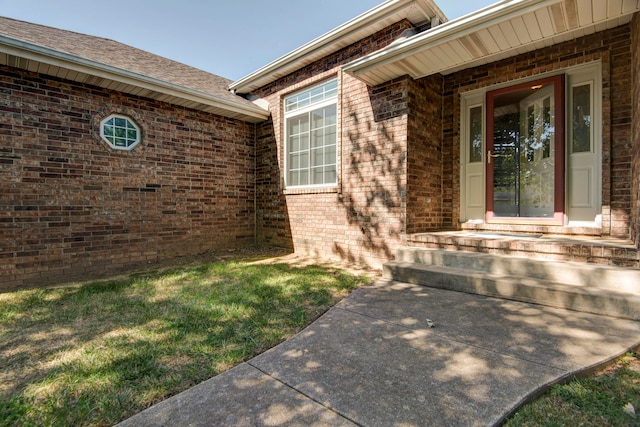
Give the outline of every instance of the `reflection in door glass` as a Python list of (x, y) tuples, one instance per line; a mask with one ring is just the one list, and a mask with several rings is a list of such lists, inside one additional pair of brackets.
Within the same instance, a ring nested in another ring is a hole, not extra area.
[(554, 99), (553, 82), (548, 84), (515, 89), (495, 95), (493, 105), (493, 149), (491, 162), (493, 166), (493, 196), (494, 214), (499, 217), (554, 217)]
[(482, 107), (480, 106), (470, 108), (469, 113), (469, 163), (482, 162), (482, 136), (483, 132), (482, 125)]
[(572, 88), (572, 153), (587, 152), (591, 152), (591, 83), (585, 85), (577, 86)]

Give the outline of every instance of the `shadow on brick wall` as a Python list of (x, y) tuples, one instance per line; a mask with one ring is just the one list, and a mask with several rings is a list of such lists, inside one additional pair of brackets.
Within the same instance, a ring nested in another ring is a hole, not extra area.
[(338, 198), (339, 203), (346, 213), (348, 225), (355, 238), (355, 244), (351, 241), (343, 243), (335, 242), (333, 252), (343, 259), (363, 264), (371, 264), (371, 257), (381, 262), (391, 259), (405, 229), (404, 209), (405, 205), (406, 135), (407, 79), (400, 79), (378, 86), (368, 88), (368, 104), (363, 110), (362, 99), (345, 97), (343, 110), (346, 133), (343, 150), (342, 180), (341, 193)]

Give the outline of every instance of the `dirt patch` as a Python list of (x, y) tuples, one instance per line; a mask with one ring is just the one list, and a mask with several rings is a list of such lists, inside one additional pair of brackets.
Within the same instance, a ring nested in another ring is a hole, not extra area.
[(638, 353), (633, 354), (635, 355), (629, 356), (625, 356), (624, 361), (625, 359), (625, 363), (628, 363), (626, 368), (636, 373), (640, 373), (640, 354)]
[(378, 269), (375, 269), (365, 265), (359, 265), (338, 259), (328, 259), (312, 257), (290, 253), (266, 257), (255, 261), (255, 263), (282, 263), (301, 267), (313, 265), (317, 265), (328, 268), (332, 268), (344, 270), (358, 276), (367, 275), (371, 280), (379, 279), (382, 275), (382, 270)]
[(161, 272), (172, 268), (191, 267), (207, 263), (219, 261), (245, 261), (259, 263), (284, 263), (294, 266), (301, 266), (317, 265), (325, 267), (342, 269), (359, 276), (365, 275), (374, 281), (382, 276), (382, 271), (365, 265), (358, 265), (338, 259), (327, 259), (294, 254), (290, 250), (282, 248), (269, 246), (251, 246), (249, 247), (212, 251), (186, 256), (182, 256), (159, 260), (133, 264), (111, 271), (103, 275), (92, 275), (84, 279), (46, 285), (34, 284), (12, 289), (6, 289), (0, 292), (8, 292), (38, 288), (55, 288), (85, 285), (83, 284), (125, 279), (150, 272)]
[(123, 275), (127, 273), (132, 274), (140, 271), (157, 270), (186, 266), (190, 266), (202, 264), (210, 262), (234, 260), (259, 260), (282, 256), (289, 254), (289, 250), (277, 247), (259, 246), (254, 246), (250, 247), (213, 251), (187, 256), (174, 257), (167, 259), (149, 262), (128, 267), (122, 271)]
[(596, 373), (596, 375), (605, 375), (614, 376), (618, 370), (624, 367), (629, 370), (635, 372), (640, 373), (640, 353), (636, 353), (628, 354), (622, 357), (609, 366)]

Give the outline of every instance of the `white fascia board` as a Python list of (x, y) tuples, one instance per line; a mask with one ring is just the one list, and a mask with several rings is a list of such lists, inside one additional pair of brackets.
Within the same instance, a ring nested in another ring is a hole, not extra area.
[[(414, 36), (405, 41), (388, 47), (363, 57), (344, 66), (343, 71), (355, 76), (372, 70), (376, 68), (408, 57), (419, 51), (468, 35), (501, 22), (565, 0), (505, 0), (503, 1), (471, 13)], [(415, 78), (420, 76), (411, 76)]]
[[(264, 77), (272, 74), (277, 70), (283, 68), (316, 51), (334, 43), (339, 40), (351, 34), (367, 27), (372, 23), (383, 19), (386, 17), (397, 13), (403, 9), (412, 5), (418, 1), (414, 0), (387, 0), (387, 1), (352, 19), (319, 37), (290, 52), (250, 74), (230, 84), (229, 89), (235, 91), (242, 93), (256, 81)], [(446, 21), (446, 17), (435, 4), (432, 0), (426, 1), (435, 10), (441, 14), (440, 18)], [(425, 19), (430, 19), (431, 17), (425, 15)]]
[(257, 106), (254, 108), (196, 90), (109, 65), (45, 47), (0, 35), (0, 49), (4, 53), (82, 73), (123, 83), (210, 106), (262, 120), (268, 119), (270, 112)]

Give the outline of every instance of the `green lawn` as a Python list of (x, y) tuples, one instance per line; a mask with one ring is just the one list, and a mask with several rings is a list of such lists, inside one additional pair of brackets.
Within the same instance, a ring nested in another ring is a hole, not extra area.
[(575, 379), (569, 383), (555, 386), (545, 395), (522, 408), (514, 417), (505, 424), (507, 427), (526, 426), (536, 427), (543, 426), (592, 426), (596, 427), (605, 426), (640, 426), (640, 414), (633, 413), (640, 410), (640, 356), (636, 353), (630, 353), (620, 359), (612, 366), (592, 377)]
[(281, 342), (308, 324), (355, 288), (367, 282), (367, 278), (354, 276), (344, 271), (317, 266), (295, 267), (285, 264), (259, 264), (241, 261), (207, 263), (199, 266), (133, 275), (125, 279), (51, 289), (19, 291), (0, 295), (0, 426), (28, 425), (93, 426), (114, 424), (149, 406), (230, 368)]
[[(368, 281), (367, 277), (357, 277), (341, 270), (317, 266), (295, 267), (284, 263), (264, 264), (238, 260), (132, 275), (128, 278), (89, 284), (0, 294), (0, 426), (91, 426), (112, 425), (155, 403), (228, 369), (277, 344), (307, 325), (352, 290)], [(610, 368), (590, 378), (577, 379), (567, 384), (555, 386), (544, 396), (521, 409), (506, 426), (640, 426), (640, 415), (630, 414), (630, 408), (640, 410), (640, 357), (632, 352)]]

